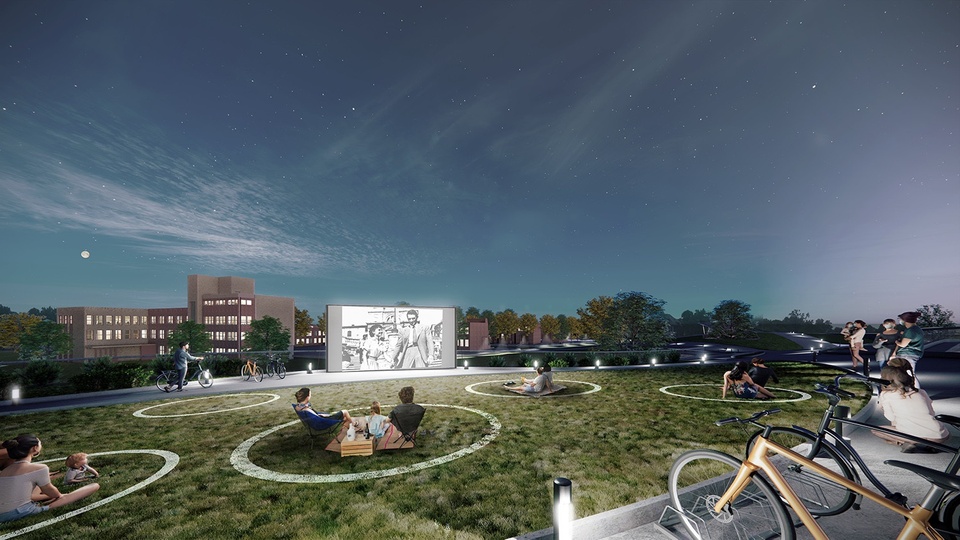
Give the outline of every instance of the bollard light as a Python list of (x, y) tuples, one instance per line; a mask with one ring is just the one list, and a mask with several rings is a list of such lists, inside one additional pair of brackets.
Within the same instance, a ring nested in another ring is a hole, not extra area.
[(533, 365), (534, 369), (537, 369), (539, 366), (539, 362), (538, 360), (534, 360)]
[(601, 363), (600, 359), (596, 359), (595, 362), (595, 369), (599, 369)]
[(11, 390), (11, 400), (13, 404), (17, 404), (19, 402), (21, 393), (20, 388), (16, 386), (14, 386)]
[(572, 484), (570, 479), (559, 477), (554, 479), (554, 540), (572, 540), (573, 537), (572, 532), (573, 511), (572, 496)]
[(652, 357), (651, 360), (651, 367), (655, 366), (657, 362), (657, 358), (656, 357)]
[(312, 363), (308, 363), (307, 370), (307, 374), (311, 374), (313, 373), (312, 368)]
[(469, 369), (469, 362), (466, 360), (464, 360), (464, 369)]
[(707, 357), (707, 355), (705, 354), (701, 356), (701, 364), (705, 364)]

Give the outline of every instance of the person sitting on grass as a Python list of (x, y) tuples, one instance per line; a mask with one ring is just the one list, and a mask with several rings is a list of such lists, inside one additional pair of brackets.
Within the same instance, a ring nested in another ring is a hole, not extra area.
[(510, 390), (521, 391), (527, 393), (538, 393), (543, 392), (549, 383), (549, 378), (545, 374), (545, 372), (549, 366), (541, 366), (536, 369), (537, 377), (530, 379), (521, 376), (521, 386), (514, 388)]
[[(910, 435), (938, 443), (946, 442), (950, 435), (945, 425), (936, 419), (931, 400), (925, 391), (916, 389), (915, 380), (909, 361), (898, 357), (890, 358), (880, 374), (881, 378), (890, 382), (879, 394), (878, 403), (884, 415), (891, 423), (889, 428)], [(901, 453), (936, 453), (937, 450), (888, 433), (873, 431), (873, 434), (891, 444), (901, 445)]]
[(22, 434), (13, 439), (3, 442), (3, 447), (14, 462), (0, 471), (0, 522), (7, 522), (16, 520), (75, 502), (95, 493), (101, 487), (95, 483), (81, 487), (69, 493), (63, 494), (51, 483), (49, 469), (45, 464), (33, 464), (31, 460), (40, 455), (42, 448), (41, 442), (34, 434)]
[(750, 366), (748, 362), (742, 360), (737, 362), (732, 370), (726, 372), (723, 377), (722, 399), (725, 399), (728, 389), (732, 388), (733, 392), (737, 397), (749, 399), (753, 398), (764, 399), (774, 398), (776, 396), (763, 387), (756, 384), (752, 379), (748, 373)]
[(347, 410), (341, 410), (330, 413), (320, 413), (314, 410), (310, 402), (312, 394), (310, 388), (300, 388), (294, 395), (297, 402), (294, 407), (297, 412), (315, 416), (320, 418), (343, 422), (345, 427), (350, 425), (353, 420)]
[(748, 373), (755, 384), (761, 387), (766, 387), (769, 380), (772, 379), (775, 384), (781, 382), (773, 369), (766, 366), (763, 357), (756, 357), (751, 360), (753, 366)]
[(67, 469), (64, 481), (64, 485), (77, 484), (91, 480), (100, 476), (97, 470), (88, 464), (88, 456), (84, 453), (76, 453), (69, 456), (66, 460), (66, 465)]

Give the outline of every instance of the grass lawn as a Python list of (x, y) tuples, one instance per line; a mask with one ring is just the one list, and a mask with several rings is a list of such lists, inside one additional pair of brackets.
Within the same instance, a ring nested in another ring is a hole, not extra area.
[[(774, 364), (783, 382), (777, 386), (812, 393), (812, 400), (768, 404), (732, 399), (722, 402), (674, 396), (659, 391), (662, 386), (714, 384), (673, 388), (673, 392), (695, 397), (719, 397), (722, 372), (730, 366), (669, 367), (616, 370), (556, 372), (555, 378), (568, 386), (565, 394), (587, 392), (599, 384), (601, 391), (576, 396), (539, 398), (511, 397), (501, 386), (506, 377), (493, 375), (454, 376), (410, 381), (349, 383), (313, 387), (316, 408), (349, 408), (359, 416), (373, 398), (384, 402), (386, 414), (400, 386), (410, 384), (417, 388), (416, 401), (428, 407), (416, 448), (347, 459), (310, 444), (300, 423), (272, 431), (250, 446), (248, 460), (264, 469), (287, 474), (330, 476), (408, 466), (416, 470), (395, 476), (330, 483), (291, 483), (260, 479), (242, 474), (230, 464), (235, 448), (262, 433), (297, 419), (290, 406), (294, 389), (240, 394), (0, 417), (0, 433), (6, 438), (25, 431), (38, 433), (45, 446), (40, 461), (82, 451), (89, 453), (143, 449), (173, 451), (181, 460), (171, 472), (150, 485), (88, 512), (27, 534), (23, 538), (68, 538), (72, 540), (114, 538), (322, 538), (501, 539), (551, 526), (552, 480), (560, 475), (572, 479), (577, 518), (593, 514), (666, 493), (666, 476), (672, 462), (683, 450), (711, 446), (740, 456), (750, 431), (734, 426), (714, 427), (713, 420), (772, 407), (784, 409), (770, 421), (814, 427), (826, 404), (826, 398), (812, 392), (813, 383), (830, 381), (836, 371), (799, 364)], [(101, 490), (88, 501), (102, 500), (150, 477), (165, 464), (158, 454), (117, 454), (93, 456), (90, 463), (102, 473)], [(497, 432), (490, 419), (471, 410), (492, 414), (501, 426), (494, 440), (467, 455), (433, 467), (417, 469), (415, 464), (452, 454)], [(85, 502), (0, 526), (0, 537), (91, 503)], [(163, 403), (144, 412), (149, 415), (194, 414), (182, 417), (137, 418), (133, 412)], [(280, 399), (270, 402), (262, 393), (279, 393)], [(479, 392), (503, 397), (466, 392), (467, 385)], [(50, 464), (52, 469), (64, 467), (60, 461)], [(863, 401), (847, 404), (858, 410)]]

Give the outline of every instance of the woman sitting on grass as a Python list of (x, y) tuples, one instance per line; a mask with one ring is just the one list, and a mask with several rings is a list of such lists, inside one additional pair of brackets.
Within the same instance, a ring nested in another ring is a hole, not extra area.
[(544, 391), (548, 391), (552, 389), (550, 382), (552, 379), (552, 374), (547, 376), (546, 372), (550, 370), (549, 365), (538, 367), (536, 371), (537, 375), (534, 379), (526, 379), (525, 377), (521, 377), (521, 386), (511, 390), (522, 391), (526, 393), (540, 393)]
[(51, 483), (49, 468), (43, 464), (33, 464), (32, 459), (40, 455), (42, 444), (36, 436), (31, 434), (21, 434), (15, 438), (4, 442), (3, 447), (14, 462), (0, 471), (0, 522), (7, 522), (16, 520), (75, 502), (92, 494), (100, 488), (99, 484), (89, 484), (64, 495)]
[[(916, 389), (914, 376), (909, 363), (906, 359), (895, 357), (888, 360), (887, 364), (881, 371), (881, 378), (891, 383), (879, 393), (878, 402), (885, 417), (891, 422), (890, 429), (938, 443), (945, 443), (949, 437), (949, 432), (944, 424), (935, 419), (931, 400), (925, 391)], [(873, 434), (891, 444), (901, 445), (901, 453), (937, 453), (936, 449), (914, 443), (910, 440), (874, 430)]]
[(747, 361), (740, 360), (731, 371), (727, 371), (723, 376), (722, 399), (725, 399), (728, 389), (732, 387), (734, 393), (737, 397), (750, 399), (751, 398), (765, 399), (774, 398), (775, 395), (755, 383), (748, 373), (750, 365)]

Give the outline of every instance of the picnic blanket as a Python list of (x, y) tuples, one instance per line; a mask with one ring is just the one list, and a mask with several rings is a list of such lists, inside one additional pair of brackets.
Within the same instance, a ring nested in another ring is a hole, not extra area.
[(522, 386), (514, 387), (504, 387), (505, 390), (524, 396), (532, 397), (536, 397), (536, 398), (559, 392), (567, 387), (557, 384), (553, 384), (552, 389), (548, 390), (545, 389), (540, 392), (532, 393), (523, 391)]

